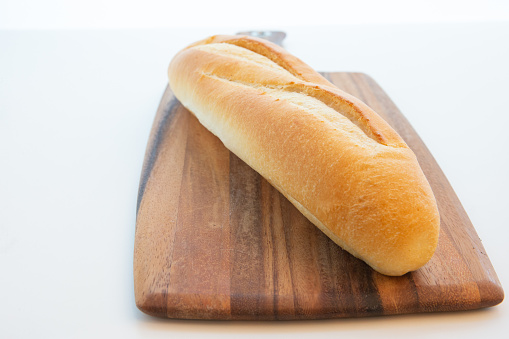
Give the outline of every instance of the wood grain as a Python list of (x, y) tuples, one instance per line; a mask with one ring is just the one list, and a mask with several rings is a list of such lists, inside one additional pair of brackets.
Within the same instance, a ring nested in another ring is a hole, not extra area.
[(393, 126), (415, 152), (436, 196), (441, 217), (441, 232), (437, 252), (429, 263), (419, 270), (400, 277), (388, 277), (378, 273), (337, 246), (312, 224), (285, 198), (264, 179), (222, 145), (220, 141), (203, 127), (174, 97), (169, 88), (165, 91), (154, 122), (147, 149), (141, 179), (138, 201), (134, 258), (135, 297), (138, 308), (148, 314), (161, 317), (191, 319), (289, 320), (371, 316), (375, 315), (468, 310), (492, 306), (502, 302), (504, 295), (500, 283), (474, 228), (449, 183), (430, 153), (408, 122), (379, 86), (368, 75), (357, 73), (324, 73), (325, 77), (342, 89), (358, 97), (369, 105)]

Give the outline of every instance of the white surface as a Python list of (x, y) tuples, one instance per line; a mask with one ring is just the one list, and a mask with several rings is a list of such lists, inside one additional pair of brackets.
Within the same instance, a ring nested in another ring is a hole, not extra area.
[[(508, 329), (509, 307), (507, 301), (491, 309), (469, 312), (321, 321), (289, 322), (211, 322), (162, 320), (143, 315), (134, 305), (132, 274), (132, 258), (137, 190), (145, 148), (154, 115), (166, 83), (166, 68), (172, 56), (188, 43), (214, 33), (234, 33), (246, 26), (223, 29), (204, 29), (57, 31), (0, 31), (0, 320), (0, 338), (76, 338), (105, 337), (139, 338), (257, 337), (262, 334), (268, 337), (294, 336), (315, 338), (336, 337), (376, 338), (423, 337), (502, 338)], [(288, 32), (285, 47), (318, 70), (333, 71), (359, 71), (371, 75), (386, 91), (424, 140), (451, 182), (471, 219), (504, 286), (509, 282), (507, 206), (509, 162), (508, 149), (509, 66), (509, 22), (495, 23), (400, 25), (351, 25), (307, 28), (278, 26)]]
[(461, 22), (509, 20), (509, 2), (504, 0), (436, 0), (418, 1), (396, 0), (315, 0), (311, 1), (293, 0), (248, 0), (241, 2), (234, 0), (203, 0), (181, 1), (154, 0), (3, 0), (0, 3), (0, 29), (111, 28), (226, 27), (239, 25), (253, 29), (257, 27), (265, 29), (276, 25), (326, 25), (349, 24)]

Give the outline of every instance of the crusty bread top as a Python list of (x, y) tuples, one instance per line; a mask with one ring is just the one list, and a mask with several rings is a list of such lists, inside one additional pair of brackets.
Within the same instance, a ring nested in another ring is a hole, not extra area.
[(438, 212), (432, 191), (413, 153), (401, 138), (387, 123), (362, 101), (340, 90), (304, 63), (275, 44), (252, 37), (215, 36), (192, 45), (175, 56), (170, 65), (169, 72), (170, 85), (181, 103), (195, 114), (202, 124), (221, 139), (225, 146), (263, 176), (294, 204), (312, 222), (343, 248), (365, 261), (379, 272), (389, 275), (400, 275), (420, 267), (430, 259), (437, 245), (439, 225)]
[[(257, 86), (278, 87), (287, 92), (297, 92), (316, 98), (345, 116), (361, 128), (366, 134), (384, 145), (397, 146), (407, 146), (398, 134), (377, 114), (368, 106), (355, 97), (339, 89), (298, 58), (289, 53), (280, 46), (259, 38), (246, 36), (237, 36), (217, 35), (197, 42), (187, 47), (191, 48), (201, 46), (204, 51), (209, 51), (231, 57), (235, 54), (244, 61), (250, 61), (260, 63), (266, 66), (270, 65), (268, 61), (280, 66), (279, 73), (284, 70), (288, 72), (287, 76), (277, 79), (265, 77), (263, 82), (259, 82), (262, 78), (252, 78), (251, 85)], [(231, 78), (228, 70), (225, 74), (214, 74), (218, 76), (224, 76), (225, 81)], [(225, 44), (243, 47), (237, 51), (233, 48), (219, 45)], [(245, 53), (246, 49), (255, 53)], [(244, 76), (249, 72), (242, 72)], [(261, 56), (265, 58), (256, 57)]]
[(281, 47), (266, 40), (254, 37), (246, 36), (215, 35), (190, 45), (189, 48), (201, 45), (217, 43), (225, 43), (238, 46), (246, 49), (265, 57), (283, 68), (299, 79), (318, 84), (336, 87), (313, 69), (296, 57), (289, 53)]

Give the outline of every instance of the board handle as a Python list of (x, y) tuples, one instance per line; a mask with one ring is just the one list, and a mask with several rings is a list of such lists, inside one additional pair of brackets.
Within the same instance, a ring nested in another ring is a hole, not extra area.
[(245, 31), (243, 32), (238, 32), (237, 35), (246, 35), (265, 39), (270, 41), (282, 47), (282, 43), (286, 36), (286, 33), (281, 31)]

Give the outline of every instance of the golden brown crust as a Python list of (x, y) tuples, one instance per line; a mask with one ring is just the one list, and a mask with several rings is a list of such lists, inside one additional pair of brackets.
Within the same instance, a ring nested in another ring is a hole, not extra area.
[(286, 50), (281, 47), (266, 40), (254, 37), (246, 36), (216, 35), (193, 44), (188, 47), (192, 47), (203, 44), (220, 43), (226, 43), (236, 45), (245, 48), (263, 56), (266, 57), (288, 71), (299, 79), (317, 84), (335, 87), (335, 86), (309, 66), (296, 57), (287, 52)]
[[(390, 145), (397, 146), (405, 143), (390, 126), (365, 104), (356, 98), (340, 90), (314, 70), (299, 59), (289, 53), (281, 47), (266, 40), (247, 36), (238, 36), (216, 35), (193, 44), (187, 48), (203, 45), (217, 43), (226, 43), (242, 47), (265, 57), (274, 62), (302, 81), (298, 82), (288, 81), (284, 83), (272, 81), (275, 79), (265, 79), (265, 83), (259, 83), (259, 85), (277, 86), (286, 86), (286, 90), (301, 92), (314, 97), (322, 101), (332, 107), (343, 107), (344, 114), (350, 113), (350, 119), (362, 128), (376, 140), (386, 145)], [(346, 106), (350, 109), (345, 110)]]
[[(418, 164), (414, 154), (392, 128), (364, 103), (336, 88), (303, 63), (275, 45), (253, 38), (220, 37), (211, 38), (192, 45), (175, 56), (169, 68), (170, 84), (176, 96), (193, 114), (233, 152), (263, 176), (293, 203), (304, 215), (338, 244), (382, 273), (389, 275), (400, 275), (424, 265), (431, 257), (437, 245), (439, 225), (439, 217), (432, 191)], [(319, 82), (309, 82), (314, 76)]]

